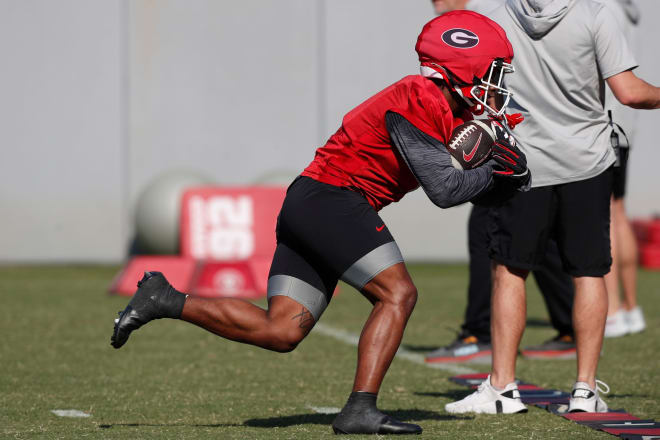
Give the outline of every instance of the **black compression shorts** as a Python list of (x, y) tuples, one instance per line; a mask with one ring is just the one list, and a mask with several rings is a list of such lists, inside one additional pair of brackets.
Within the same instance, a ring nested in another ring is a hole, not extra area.
[(289, 296), (307, 308), (317, 320), (329, 302), (339, 278), (359, 290), (382, 270), (403, 261), (400, 251), (384, 222), (363, 196), (353, 190), (322, 183), (308, 177), (299, 176), (290, 186), (277, 221), (277, 246), (269, 274), (268, 297), (279, 295)]

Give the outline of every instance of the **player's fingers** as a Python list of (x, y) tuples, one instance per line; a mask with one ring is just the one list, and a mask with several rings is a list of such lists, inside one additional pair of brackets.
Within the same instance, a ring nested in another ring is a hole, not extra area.
[(492, 158), (499, 164), (504, 167), (507, 168), (511, 166), (515, 166), (519, 163), (513, 158), (506, 155), (498, 154), (493, 154)]
[(508, 146), (501, 143), (496, 143), (494, 146), (494, 150), (499, 150), (499, 152), (503, 152), (503, 153), (514, 157), (517, 159), (521, 156), (522, 152), (517, 148), (512, 146)]

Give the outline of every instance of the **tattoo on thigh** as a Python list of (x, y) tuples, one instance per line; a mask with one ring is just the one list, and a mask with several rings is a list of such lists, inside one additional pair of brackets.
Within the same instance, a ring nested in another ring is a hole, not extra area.
[(310, 312), (309, 312), (304, 308), (303, 307), (301, 313), (297, 314), (298, 315), (293, 316), (292, 320), (299, 318), (299, 328), (303, 328), (307, 329), (312, 327), (314, 322), (314, 319)]

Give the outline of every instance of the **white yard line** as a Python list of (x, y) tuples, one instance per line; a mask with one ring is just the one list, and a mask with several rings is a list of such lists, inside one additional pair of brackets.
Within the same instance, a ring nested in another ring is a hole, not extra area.
[(307, 408), (319, 414), (338, 414), (341, 410), (340, 408), (334, 407), (319, 407), (310, 405), (306, 405)]
[[(476, 371), (466, 367), (453, 364), (433, 363), (426, 363), (423, 355), (410, 351), (400, 346), (395, 357), (407, 360), (416, 364), (423, 365), (429, 368), (441, 370), (457, 374), (465, 374), (476, 373)], [(312, 330), (314, 332), (328, 336), (350, 345), (357, 346), (359, 341), (359, 336), (348, 331), (321, 323), (317, 323)]]
[(52, 413), (56, 415), (61, 417), (84, 418), (91, 417), (91, 415), (82, 411), (73, 409), (70, 409), (66, 410), (51, 410)]

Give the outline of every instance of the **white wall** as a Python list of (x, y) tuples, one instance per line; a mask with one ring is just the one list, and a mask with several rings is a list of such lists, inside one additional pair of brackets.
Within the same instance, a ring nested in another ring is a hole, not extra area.
[[(364, 99), (407, 74), (418, 72), (414, 43), (423, 24), (433, 16), (427, 0), (266, 0), (249, 2), (202, 0), (112, 0), (0, 0), (0, 53), (3, 57), (0, 78), (0, 261), (119, 261), (124, 257), (132, 231), (132, 207), (141, 190), (158, 174), (177, 167), (196, 170), (223, 184), (251, 183), (267, 175), (294, 175), (311, 161), (314, 151), (338, 126), (344, 113)], [(419, 190), (382, 213), (408, 259), (465, 259), (465, 226), (468, 206), (445, 211), (433, 207)], [(629, 210), (635, 214), (647, 215), (660, 210), (656, 168), (660, 155), (653, 129), (660, 121), (660, 112), (641, 112), (638, 122), (637, 147), (631, 158)], [(643, 44), (639, 73), (653, 83), (660, 84), (660, 60), (654, 47), (660, 36), (652, 18), (660, 15), (660, 2), (640, 1), (644, 13), (640, 40)]]
[(122, 239), (121, 96), (120, 3), (100, 0), (60, 0), (56, 2), (28, 0), (13, 1), (1, 0), (0, 8), (0, 261), (56, 260), (115, 260), (122, 256), (125, 246)]

